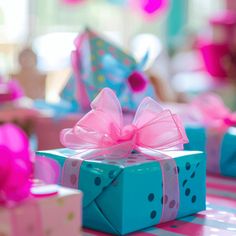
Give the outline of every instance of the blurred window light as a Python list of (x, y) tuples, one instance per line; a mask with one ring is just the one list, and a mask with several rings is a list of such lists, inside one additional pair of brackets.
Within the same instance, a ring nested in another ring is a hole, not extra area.
[(17, 42), (17, 43), (25, 41), (28, 35), (28, 19), (29, 21), (28, 14), (28, 0), (11, 0), (3, 1), (5, 0), (0, 0), (0, 41), (3, 42), (13, 43)]
[(137, 61), (141, 61), (147, 52), (148, 52), (148, 60), (145, 67), (147, 67), (144, 69), (148, 69), (154, 62), (160, 54), (162, 50), (162, 46), (161, 41), (156, 35), (152, 34), (140, 34), (136, 36), (135, 36), (131, 42), (131, 51)]
[(187, 4), (189, 4), (188, 15), (188, 23), (187, 25), (190, 29), (195, 30), (202, 30), (208, 23), (209, 17), (213, 15), (216, 12), (220, 10), (225, 8), (225, 0), (192, 0)]
[(47, 71), (54, 71), (64, 69), (69, 67), (70, 65), (70, 56), (71, 52), (74, 48), (74, 40), (77, 35), (77, 33), (62, 32), (57, 32), (55, 33), (51, 33), (40, 36), (36, 38), (33, 42), (33, 47), (38, 56), (38, 66), (40, 70)]
[(182, 93), (196, 93), (205, 92), (212, 88), (212, 82), (207, 73), (205, 72), (183, 72), (176, 74), (172, 79), (172, 85), (175, 91)]

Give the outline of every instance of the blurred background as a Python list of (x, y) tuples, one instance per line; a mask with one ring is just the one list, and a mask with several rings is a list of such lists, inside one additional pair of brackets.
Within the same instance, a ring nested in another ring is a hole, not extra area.
[[(236, 0), (230, 0), (20, 0), (0, 0), (0, 122), (12, 122), (19, 123), (31, 135), (36, 133), (39, 149), (60, 147), (59, 132), (64, 128), (73, 126), (84, 113), (88, 111), (90, 102), (102, 88), (108, 86), (115, 90), (124, 110), (134, 112), (143, 97), (149, 95), (181, 115), (182, 107), (190, 103), (194, 97), (206, 92), (213, 92), (219, 95), (227, 107), (234, 111), (236, 110)], [(71, 55), (75, 56), (75, 61), (71, 61)], [(186, 106), (183, 110), (187, 111)]]
[[(154, 73), (158, 73), (162, 79), (170, 81), (173, 89), (179, 92), (194, 92), (205, 89), (210, 85), (202, 82), (204, 76), (200, 70), (202, 65), (195, 50), (197, 38), (201, 35), (210, 35), (212, 30), (208, 20), (219, 11), (227, 8), (227, 1), (223, 0), (174, 0), (164, 1), (166, 6), (151, 17), (148, 17), (133, 5), (131, 6), (124, 0), (77, 0), (72, 1), (60, 0), (10, 0), (6, 1), (0, 0), (0, 73), (6, 78), (19, 71), (19, 60), (18, 56), (21, 50), (27, 46), (32, 47), (37, 56), (37, 65), (39, 70), (46, 75), (46, 100), (51, 101), (57, 101), (59, 92), (64, 85), (70, 74), (70, 54), (74, 46), (73, 42), (76, 36), (87, 26), (105, 35), (119, 45), (132, 53), (138, 60), (147, 48), (151, 49), (150, 61), (158, 59), (151, 69)], [(179, 81), (183, 84), (180, 88)]]

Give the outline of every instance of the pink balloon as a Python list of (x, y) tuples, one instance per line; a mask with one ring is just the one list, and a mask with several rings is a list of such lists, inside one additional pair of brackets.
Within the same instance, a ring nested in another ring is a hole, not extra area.
[(65, 4), (72, 5), (79, 4), (85, 1), (83, 0), (63, 0), (61, 1)]
[(161, 9), (162, 6), (165, 1), (166, 0), (142, 0), (141, 2), (141, 6), (143, 10), (149, 14), (152, 14)]
[(168, 0), (130, 0), (130, 6), (134, 9), (135, 9), (140, 12), (145, 16), (149, 18), (155, 16), (155, 17), (159, 14), (163, 12), (167, 9), (169, 2)]

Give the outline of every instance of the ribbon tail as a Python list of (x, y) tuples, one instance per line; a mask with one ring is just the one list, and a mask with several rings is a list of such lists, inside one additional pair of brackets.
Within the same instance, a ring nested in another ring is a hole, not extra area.
[(176, 163), (174, 159), (169, 155), (165, 153), (158, 150), (154, 150), (154, 149), (151, 150), (140, 148), (137, 149), (144, 155), (150, 156), (152, 160), (157, 160), (160, 165), (162, 174), (163, 187), (162, 200), (162, 213), (160, 221), (160, 223), (163, 223), (172, 220), (176, 219), (178, 213), (180, 200), (179, 185), (178, 175), (178, 171)]

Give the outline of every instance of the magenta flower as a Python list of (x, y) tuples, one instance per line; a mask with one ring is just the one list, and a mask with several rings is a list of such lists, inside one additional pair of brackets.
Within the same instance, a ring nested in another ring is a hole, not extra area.
[(138, 71), (134, 71), (128, 78), (128, 82), (130, 86), (134, 93), (135, 92), (141, 92), (145, 89), (147, 85), (147, 81), (145, 75), (142, 73)]
[(32, 172), (32, 163), (30, 157), (29, 143), (27, 137), (21, 129), (14, 125), (10, 124), (6, 124), (1, 126), (0, 127), (0, 202), (4, 203), (12, 201), (19, 201), (25, 198), (29, 195), (30, 191), (31, 183), (30, 179)]

